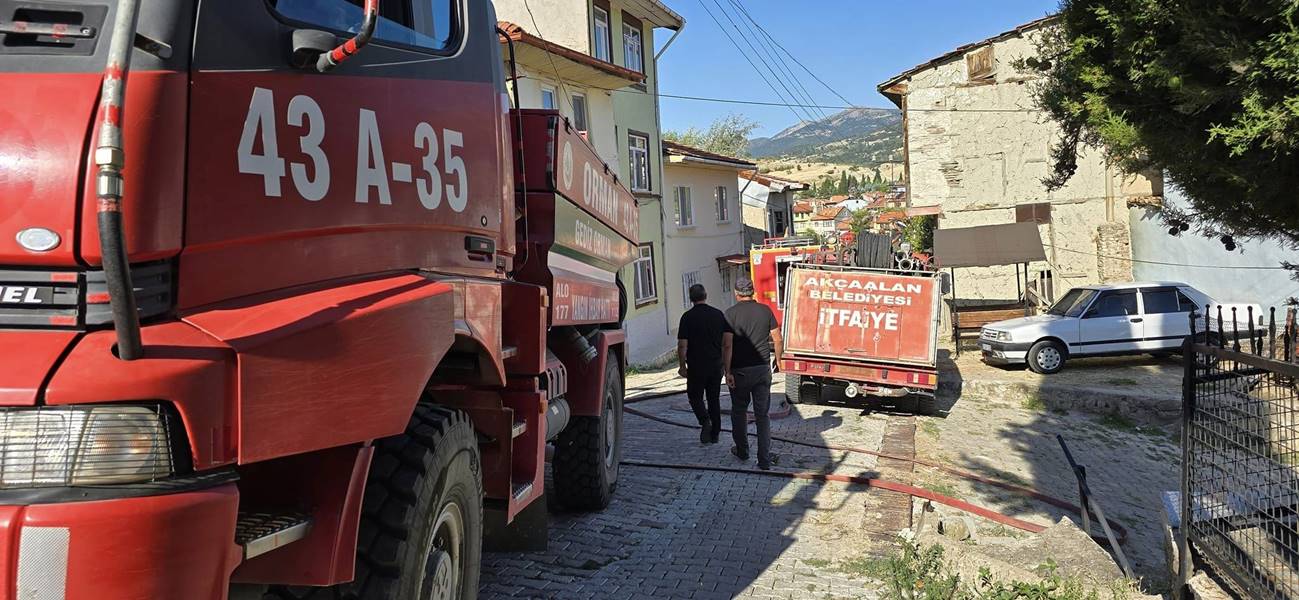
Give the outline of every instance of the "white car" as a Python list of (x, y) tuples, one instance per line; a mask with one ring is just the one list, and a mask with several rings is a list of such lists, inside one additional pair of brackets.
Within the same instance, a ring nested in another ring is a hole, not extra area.
[[(1150, 282), (1090, 286), (1072, 289), (1043, 314), (991, 323), (982, 328), (979, 339), (983, 360), (991, 364), (1026, 364), (1034, 372), (1048, 374), (1059, 372), (1069, 357), (1176, 352), (1190, 333), (1189, 313), (1194, 310), (1199, 316), (1197, 331), (1203, 330), (1204, 307), (1210, 306), (1215, 330), (1218, 302), (1183, 282)], [(1223, 304), (1224, 335), (1230, 340), (1237, 329), (1243, 334), (1251, 330), (1248, 324), (1248, 309), (1252, 306), (1255, 319), (1262, 318), (1260, 306), (1247, 304)], [(1236, 307), (1236, 321), (1232, 321), (1231, 307)]]

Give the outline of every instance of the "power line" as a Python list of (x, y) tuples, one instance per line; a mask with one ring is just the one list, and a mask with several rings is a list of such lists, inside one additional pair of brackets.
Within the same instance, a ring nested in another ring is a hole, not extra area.
[(758, 26), (776, 46), (786, 53), (797, 64), (816, 80), (820, 83), (846, 104), (852, 105), (853, 103), (810, 70), (807, 66), (800, 61), (763, 28), (759, 24)]
[(787, 107), (796, 118), (801, 121), (805, 118), (799, 114), (795, 106), (787, 102), (785, 98), (767, 78), (764, 74), (741, 48), (731, 35), (708, 7), (705, 0), (698, 0), (699, 5), (700, 4), (737, 51), (772, 90), (782, 101), (782, 105)]
[[(771, 43), (763, 45), (769, 48), (774, 45), (793, 60), (798, 60), (780, 45), (768, 31), (764, 28), (738, 0), (730, 0), (731, 4), (749, 21), (760, 35), (760, 39), (764, 37)], [(772, 51), (786, 73), (798, 88), (802, 90), (804, 97), (809, 104), (816, 104), (811, 94), (799, 78), (794, 75), (793, 70), (784, 59), (779, 52)], [(823, 119), (827, 116), (822, 110), (820, 113)]]
[[(737, 35), (749, 48), (754, 56), (762, 63), (766, 70), (762, 75), (765, 79), (766, 73), (771, 73), (776, 82), (795, 103), (802, 102), (790, 87), (776, 72), (754, 45), (753, 40), (742, 31), (720, 0), (711, 0), (718, 10), (735, 31)], [(802, 108), (809, 121), (814, 121), (819, 118), (809, 108)]]
[(1292, 270), (1282, 266), (1257, 266), (1211, 265), (1178, 263), (1137, 259), (1118, 256), (1100, 254), (1056, 246), (1049, 244), (1043, 244), (1043, 246), (1058, 250), (1087, 256), (1145, 264), (1191, 268), (1202, 268), (1236, 270)]
[[(843, 110), (847, 109), (892, 112), (901, 112), (899, 108), (874, 107), (848, 104), (848, 105), (810, 104), (809, 105), (767, 101), (733, 99), (663, 93), (659, 92), (658, 96), (664, 98), (732, 104), (785, 107), (789, 106)], [(908, 107), (907, 112), (952, 113), (1041, 113), (1041, 109), (1032, 108), (982, 109), (937, 109)], [(624, 89), (616, 89), (612, 92), (622, 93), (643, 94), (650, 93), (636, 90)]]
[[(772, 58), (772, 62), (778, 66), (782, 72), (775, 76), (787, 75), (791, 88), (796, 92), (797, 100), (806, 102), (810, 105), (815, 104), (815, 100), (799, 78), (795, 77), (792, 70), (781, 54), (773, 49), (772, 45), (763, 39), (770, 37), (750, 15), (737, 0), (729, 0), (731, 5), (752, 24), (749, 28), (755, 35), (758, 45)], [(827, 116), (824, 110), (817, 108), (816, 112), (820, 119), (825, 119)]]

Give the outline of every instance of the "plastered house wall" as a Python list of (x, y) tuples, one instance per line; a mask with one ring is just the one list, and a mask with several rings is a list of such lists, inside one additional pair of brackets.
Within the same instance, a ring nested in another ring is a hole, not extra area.
[[(1003, 37), (911, 74), (896, 87), (903, 90), (911, 206), (941, 205), (940, 229), (1015, 222), (1017, 205), (1049, 203), (1051, 222), (1038, 225), (1049, 264), (1033, 264), (1032, 273), (1050, 268), (1054, 276), (1056, 296), (1073, 286), (1131, 279), (1128, 204), (1157, 202), (1162, 193), (1162, 180), (1144, 175), (1126, 175), (1108, 166), (1097, 152), (1083, 150), (1075, 176), (1060, 190), (1048, 191), (1042, 181), (1050, 172), (1049, 148), (1060, 136), (1060, 128), (1033, 104), (1034, 76), (1016, 69), (1013, 63), (1036, 52), (1033, 41), (1043, 30), (1034, 28), (1022, 34)], [(1013, 299), (1015, 287), (1014, 267), (962, 268), (956, 273), (959, 298)], [(966, 54), (992, 45), (994, 76), (982, 80), (970, 81)]]
[[(724, 284), (722, 271), (716, 258), (739, 254), (744, 251), (742, 214), (740, 207), (736, 169), (690, 166), (678, 163), (667, 163), (665, 169), (666, 242), (672, 249), (665, 271), (667, 282), (663, 296), (674, 335), (681, 316), (687, 308), (683, 273), (697, 272), (709, 295), (709, 304), (723, 310), (734, 303), (734, 295)], [(678, 186), (690, 187), (694, 221), (692, 226), (678, 227), (673, 219), (675, 212), (673, 190)], [(718, 186), (726, 189), (729, 217), (727, 221), (718, 221), (716, 203)]]

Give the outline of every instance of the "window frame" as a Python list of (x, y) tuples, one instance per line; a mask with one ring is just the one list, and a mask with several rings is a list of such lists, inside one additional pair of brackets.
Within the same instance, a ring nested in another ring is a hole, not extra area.
[[(559, 110), (557, 87), (547, 84), (542, 84), (539, 86), (540, 94), (540, 104), (542, 109), (553, 110)], [(552, 106), (546, 107), (546, 97), (548, 93), (550, 97)]]
[[(572, 119), (574, 127), (580, 132), (589, 133), (591, 124), (589, 105), (586, 94), (582, 93), (572, 93), (569, 98), (572, 109)], [(578, 124), (578, 107), (579, 103), (583, 109), (581, 110), (583, 123)]]
[[(695, 221), (693, 211), (693, 202), (691, 186), (681, 185), (673, 187), (674, 211), (674, 220), (675, 224), (678, 229), (686, 229), (695, 227)], [(685, 204), (682, 203), (682, 191), (685, 190)], [(689, 217), (688, 222), (684, 222), (683, 219), (687, 212)], [(682, 211), (683, 206), (688, 210)]]
[[(653, 242), (648, 242), (638, 245), (638, 258), (633, 261), (633, 299), (635, 306), (639, 307), (654, 303), (658, 301), (655, 256)], [(641, 281), (641, 267), (648, 263), (648, 283), (650, 287), (649, 294), (642, 296)]]
[[(640, 20), (624, 12), (622, 16), (623, 65), (624, 67), (645, 75), (645, 42), (644, 27)], [(628, 33), (635, 33), (636, 44), (638, 51), (635, 56), (638, 64), (634, 67), (629, 62)]]
[(690, 301), (689, 294), (689, 288), (695, 284), (702, 284), (702, 269), (694, 269), (696, 270), (684, 271), (681, 273), (683, 300), (683, 310), (688, 310), (694, 304)]
[(731, 221), (731, 214), (729, 209), (728, 196), (728, 188), (725, 186), (715, 186), (715, 210), (717, 214), (717, 223), (722, 224), (729, 224)]
[[(1124, 318), (1128, 318), (1141, 315), (1141, 307), (1137, 295), (1137, 290), (1132, 290), (1108, 290), (1098, 295), (1082, 315), (1082, 319), (1101, 318), (1109, 318), (1113, 319)], [(1127, 296), (1132, 297), (1133, 308), (1134, 312), (1120, 315), (1104, 315), (1096, 314), (1092, 311), (1098, 311), (1106, 300), (1111, 297), (1122, 297)]]
[[(628, 187), (634, 192), (648, 192), (652, 190), (653, 183), (651, 174), (652, 168), (651, 162), (650, 137), (646, 134), (635, 131), (628, 130), (627, 137), (628, 156), (629, 160)], [(645, 180), (643, 186), (638, 185), (637, 176), (639, 171), (636, 167), (633, 154), (637, 152), (642, 152), (642, 149), (635, 147), (632, 143), (633, 137), (644, 141), (643, 153), (645, 162), (644, 175)]]
[[(452, 30), (445, 46), (440, 49), (410, 44), (381, 37), (378, 34), (377, 28), (369, 44), (381, 47), (406, 50), (441, 57), (449, 57), (460, 53), (466, 43), (465, 26), (466, 17), (462, 2), (458, 0), (448, 0), (452, 13)], [(333, 29), (319, 23), (313, 23), (288, 16), (279, 10), (274, 0), (266, 0), (266, 7), (273, 18), (289, 27), (305, 29), (312, 29), (329, 32), (342, 39), (350, 39), (356, 33)], [(414, 32), (414, 29), (401, 25)], [(421, 0), (412, 0), (413, 3)], [(380, 12), (380, 17), (385, 18)]]
[[(1143, 288), (1141, 291), (1141, 313), (1147, 315), (1154, 315), (1175, 314), (1184, 313), (1190, 311), (1181, 307), (1181, 303), (1178, 297), (1179, 290), (1175, 288)], [(1168, 311), (1152, 312), (1146, 298), (1154, 294), (1173, 294), (1173, 311)]]
[[(592, 41), (591, 56), (595, 58), (609, 63), (613, 63), (612, 46), (612, 18), (611, 11), (607, 3), (602, 3), (598, 0), (592, 3), (592, 15), (591, 19), (592, 27)], [(600, 12), (604, 16), (604, 36), (601, 37), (597, 27), (599, 23), (597, 16)], [(600, 41), (604, 42), (603, 47), (606, 56), (601, 57), (597, 51), (600, 47)]]

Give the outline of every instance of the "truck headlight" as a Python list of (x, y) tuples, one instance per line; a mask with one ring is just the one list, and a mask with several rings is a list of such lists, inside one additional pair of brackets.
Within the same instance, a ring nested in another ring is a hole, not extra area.
[(0, 489), (115, 484), (151, 481), (171, 475), (173, 471), (170, 436), (163, 415), (157, 408), (142, 406), (76, 406), (66, 407), (10, 408), (0, 410)]

